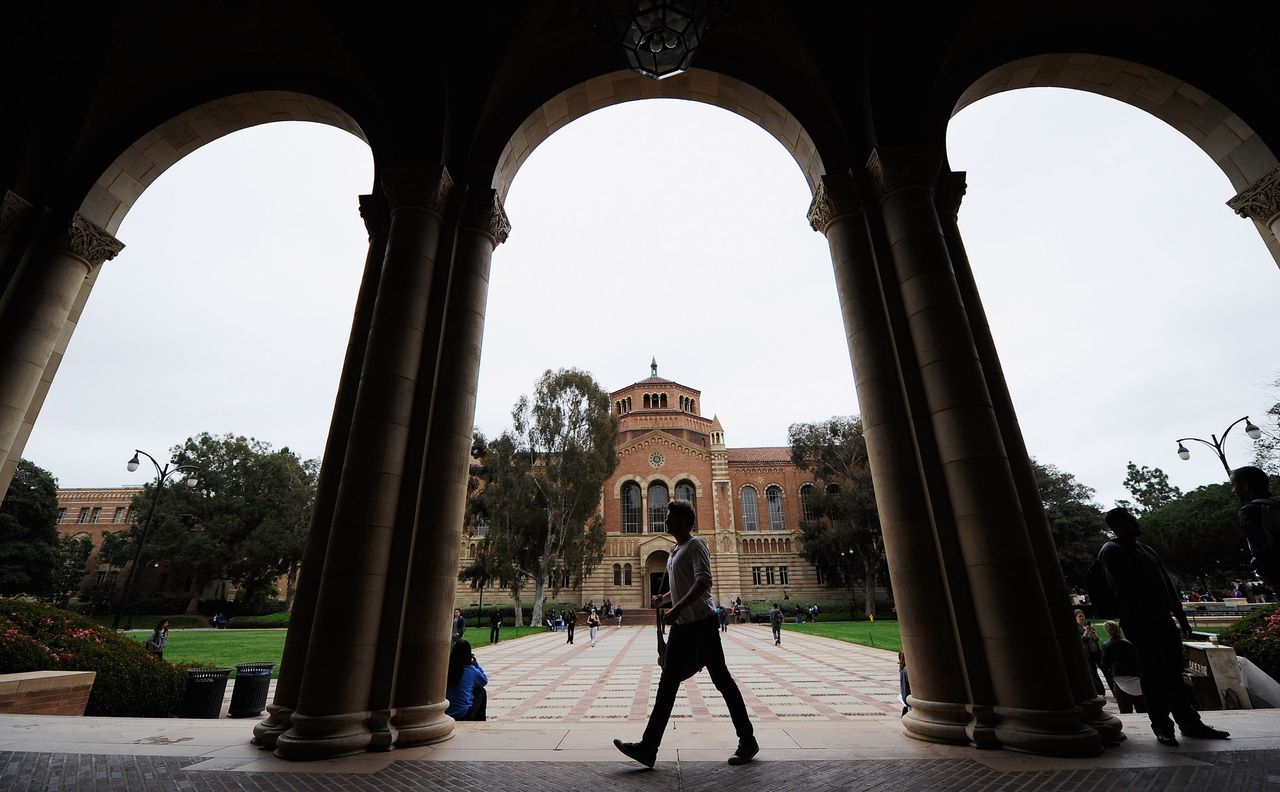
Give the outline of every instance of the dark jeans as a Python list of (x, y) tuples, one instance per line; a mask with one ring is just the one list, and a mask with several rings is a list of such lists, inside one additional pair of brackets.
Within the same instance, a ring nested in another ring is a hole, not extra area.
[(1090, 670), (1090, 674), (1095, 690), (1098, 695), (1105, 695), (1106, 689), (1103, 684), (1103, 679), (1099, 678), (1100, 668), (1101, 653), (1091, 653), (1086, 651), (1086, 656)]
[(490, 644), (495, 644), (499, 642), (500, 626), (491, 626), (490, 635), (489, 640)]
[(1175, 721), (1180, 729), (1195, 728), (1202, 723), (1200, 716), (1193, 708), (1189, 691), (1183, 681), (1185, 661), (1181, 639), (1168, 614), (1136, 624), (1121, 623), (1125, 634), (1138, 650), (1141, 672), (1140, 676), (1144, 700), (1153, 731), (1172, 733)]
[(470, 709), (461, 717), (456, 719), (462, 721), (487, 721), (487, 694), (484, 687), (475, 687), (472, 692), (473, 694), (473, 703)]
[(775, 642), (776, 643), (780, 643), (781, 637), (781, 625), (771, 625), (772, 632)]
[(574, 636), (575, 624), (571, 622), (566, 624), (567, 639), (566, 644), (574, 644)]
[(655, 750), (660, 746), (681, 681), (666, 670), (686, 665), (678, 660), (693, 651), (705, 667), (717, 689), (723, 696), (740, 742), (752, 738), (754, 732), (742, 695), (727, 667), (715, 617), (711, 616), (688, 624), (678, 624), (670, 627), (666, 653), (667, 661), (660, 680), (654, 706), (642, 740), (643, 744)]

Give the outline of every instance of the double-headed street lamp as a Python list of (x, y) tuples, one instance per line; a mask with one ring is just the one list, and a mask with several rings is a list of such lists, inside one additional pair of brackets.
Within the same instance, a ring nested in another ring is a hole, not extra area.
[[(178, 465), (171, 467), (172, 462), (163, 467), (148, 453), (135, 449), (135, 455), (127, 462), (127, 470), (134, 473), (140, 465), (139, 455), (145, 456), (153, 464), (157, 475), (155, 493), (145, 523), (139, 536), (134, 558), (117, 609), (113, 622), (113, 629), (118, 629), (122, 614), (127, 606), (141, 561), (144, 548), (156, 509), (161, 499), (165, 484), (171, 476), (183, 472), (187, 474), (184, 480), (190, 488), (198, 485), (198, 468), (188, 465)], [(132, 629), (132, 613), (130, 613), (126, 629)]]
[(1231, 429), (1242, 422), (1245, 422), (1245, 432), (1253, 441), (1261, 438), (1261, 430), (1245, 416), (1235, 421), (1224, 430), (1220, 439), (1215, 435), (1211, 434), (1211, 441), (1207, 441), (1200, 438), (1186, 437), (1178, 440), (1177, 455), (1183, 460), (1188, 460), (1191, 452), (1183, 445), (1184, 441), (1195, 441), (1212, 448), (1220, 460), (1230, 480), (1232, 469), (1227, 461), (1224, 449), (1225, 441)]

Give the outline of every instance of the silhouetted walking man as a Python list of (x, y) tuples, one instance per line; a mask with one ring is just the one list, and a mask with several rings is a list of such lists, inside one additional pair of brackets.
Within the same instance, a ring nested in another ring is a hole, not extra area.
[(1121, 628), (1139, 654), (1141, 686), (1152, 728), (1159, 743), (1170, 746), (1178, 745), (1173, 728), (1175, 720), (1183, 736), (1192, 738), (1225, 739), (1230, 734), (1204, 724), (1192, 706), (1189, 693), (1182, 678), (1185, 661), (1181, 639), (1172, 619), (1177, 618), (1183, 637), (1190, 637), (1191, 629), (1180, 598), (1155, 550), (1137, 541), (1141, 530), (1136, 518), (1122, 507), (1108, 511), (1104, 519), (1116, 538), (1104, 544), (1098, 557), (1119, 605)]
[(696, 657), (696, 664), (705, 666), (727, 706), (739, 740), (737, 750), (728, 760), (729, 764), (740, 765), (751, 761), (759, 749), (742, 695), (726, 665), (716, 617), (710, 594), (712, 583), (709, 551), (702, 539), (690, 536), (696, 520), (694, 509), (688, 501), (674, 500), (669, 502), (665, 529), (677, 539), (667, 561), (668, 593), (653, 597), (653, 607), (671, 606), (663, 621), (670, 627), (664, 664), (653, 709), (641, 742), (628, 744), (616, 739), (613, 743), (622, 753), (652, 769), (682, 679), (682, 671), (690, 667), (690, 656)]

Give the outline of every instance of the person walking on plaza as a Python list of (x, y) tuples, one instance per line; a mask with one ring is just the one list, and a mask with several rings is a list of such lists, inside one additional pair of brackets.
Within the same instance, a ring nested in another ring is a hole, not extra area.
[(722, 604), (717, 606), (716, 612), (719, 625), (721, 632), (727, 632), (727, 628), (729, 619), (729, 612)]
[(490, 644), (495, 644), (499, 642), (500, 632), (503, 620), (500, 610), (495, 609), (494, 613), (491, 615), (490, 624), (490, 633), (489, 640)]
[(1181, 639), (1173, 621), (1177, 619), (1183, 637), (1190, 637), (1191, 629), (1180, 599), (1157, 553), (1137, 539), (1142, 532), (1137, 519), (1124, 508), (1116, 508), (1106, 513), (1105, 522), (1116, 538), (1103, 544), (1098, 559), (1119, 609), (1121, 628), (1138, 653), (1142, 691), (1153, 731), (1160, 745), (1178, 746), (1173, 727), (1175, 721), (1185, 738), (1227, 739), (1230, 733), (1208, 726), (1192, 707), (1190, 696), (1182, 678), (1185, 661)]
[(451, 643), (455, 643), (463, 638), (465, 634), (466, 624), (465, 620), (460, 609), (455, 608), (453, 612), (453, 616), (451, 634)]
[(564, 617), (565, 629), (567, 636), (566, 644), (574, 644), (574, 633), (577, 620), (577, 611), (570, 609)]
[(1107, 672), (1112, 683), (1112, 690), (1121, 713), (1140, 712), (1146, 711), (1142, 695), (1139, 658), (1137, 650), (1132, 643), (1124, 638), (1122, 629), (1117, 621), (1107, 621), (1104, 625), (1104, 630), (1108, 636), (1108, 640), (1101, 650), (1101, 667)]
[(710, 595), (713, 583), (709, 551), (704, 541), (690, 534), (697, 524), (693, 505), (684, 500), (671, 500), (668, 505), (666, 529), (677, 541), (667, 560), (668, 592), (652, 598), (652, 606), (658, 608), (670, 605), (663, 622), (671, 627), (663, 667), (653, 709), (641, 741), (630, 743), (615, 739), (614, 744), (622, 753), (648, 767), (653, 767), (683, 676), (691, 665), (704, 666), (724, 699), (738, 738), (738, 747), (728, 761), (732, 765), (746, 764), (754, 758), (759, 748), (743, 697), (727, 666)]
[(616, 618), (616, 623), (619, 628), (622, 625), (623, 617), (623, 609), (620, 607), (614, 607), (614, 614)]
[(1238, 522), (1252, 556), (1255, 571), (1268, 585), (1280, 587), (1280, 499), (1270, 496), (1268, 475), (1258, 467), (1246, 466), (1234, 470), (1231, 474), (1232, 487), (1242, 503), (1238, 513)]
[(1078, 630), (1084, 652), (1089, 663), (1091, 676), (1097, 695), (1105, 695), (1106, 689), (1098, 675), (1101, 662), (1101, 644), (1095, 628), (1088, 620), (1082, 610), (1076, 608), (1074, 612)]
[(781, 645), (781, 629), (783, 621), (783, 613), (778, 603), (775, 602), (770, 613), (770, 622), (773, 636), (775, 641), (775, 645)]
[(600, 624), (600, 618), (597, 610), (593, 608), (588, 617), (588, 623), (591, 644), (592, 648), (596, 646), (598, 637), (598, 632)]

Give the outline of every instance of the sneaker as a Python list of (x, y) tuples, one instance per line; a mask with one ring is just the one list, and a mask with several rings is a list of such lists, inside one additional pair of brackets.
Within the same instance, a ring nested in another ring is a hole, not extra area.
[(728, 760), (728, 764), (737, 766), (746, 764), (752, 761), (754, 757), (759, 751), (759, 745), (755, 738), (751, 737), (746, 740), (740, 741), (736, 752)]
[(1177, 747), (1179, 743), (1172, 731), (1167, 732), (1157, 731), (1155, 735), (1158, 743), (1162, 745), (1173, 747)]
[(656, 761), (656, 751), (639, 742), (633, 743), (627, 743), (615, 738), (613, 742), (616, 748), (622, 753), (632, 759), (649, 768), (653, 768)]
[(1229, 739), (1229, 732), (1211, 727), (1206, 724), (1201, 723), (1187, 728), (1181, 728), (1180, 731), (1184, 737), (1207, 739)]

